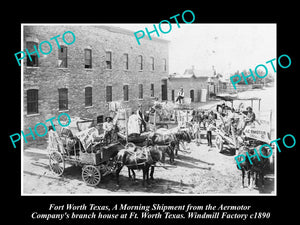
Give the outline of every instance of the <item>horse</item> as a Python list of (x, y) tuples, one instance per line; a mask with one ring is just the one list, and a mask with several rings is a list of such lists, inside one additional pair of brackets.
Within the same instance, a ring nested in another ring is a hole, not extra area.
[(178, 156), (178, 150), (180, 149), (179, 147), (180, 143), (181, 143), (185, 150), (185, 142), (190, 143), (192, 139), (191, 136), (191, 132), (193, 131), (189, 130), (185, 130), (181, 129), (174, 133), (174, 134), (178, 142), (176, 143), (177, 145), (175, 149), (175, 155)]
[[(168, 132), (168, 133), (153, 132), (148, 135), (147, 141), (147, 145), (158, 146), (162, 147), (164, 146), (168, 146), (172, 147), (171, 150), (170, 155), (171, 155), (170, 159), (170, 163), (174, 163), (174, 148), (177, 146), (178, 140), (174, 134)], [(160, 131), (163, 130), (165, 129), (160, 129)]]
[(115, 158), (116, 158), (116, 162), (115, 164), (116, 168), (115, 170), (116, 172), (117, 184), (119, 187), (119, 174), (123, 167), (127, 165), (129, 177), (131, 177), (130, 172), (132, 170), (133, 174), (135, 180), (135, 175), (134, 170), (141, 169), (143, 170), (143, 186), (145, 186), (145, 180), (146, 180), (148, 184), (149, 178), (149, 167), (159, 161), (163, 162), (165, 161), (165, 157), (164, 153), (166, 152), (169, 156), (170, 158), (174, 158), (174, 154), (172, 157), (172, 152), (174, 153), (170, 146), (167, 146), (167, 150), (165, 152), (161, 151), (161, 149), (156, 146), (149, 146), (145, 147), (137, 147), (136, 146), (134, 150), (124, 149), (120, 150), (117, 154)]
[[(269, 166), (269, 159), (267, 158), (262, 157), (262, 155), (266, 156), (269, 155), (269, 151), (267, 147), (265, 146), (261, 148), (262, 145), (260, 145), (256, 147), (256, 151), (258, 156), (260, 160), (256, 157), (251, 158), (252, 165), (247, 157), (244, 162), (243, 162), (239, 164), (241, 168), (242, 174), (242, 186), (244, 189), (244, 183), (245, 173), (247, 173), (248, 177), (248, 188), (252, 189), (253, 185), (257, 186), (257, 182), (259, 178), (261, 181), (261, 186), (264, 187), (264, 174), (267, 169)], [(254, 149), (248, 147), (248, 146), (244, 145), (239, 148), (239, 155), (243, 155), (242, 154), (246, 157), (246, 156), (247, 151), (250, 157), (255, 154), (255, 153)]]
[(191, 137), (190, 130), (186, 129), (167, 129), (161, 128), (156, 131), (148, 136), (154, 144), (163, 145), (165, 145), (173, 141), (175, 145), (175, 156), (178, 156), (178, 153), (180, 142), (185, 148), (184, 143), (185, 142), (191, 143)]

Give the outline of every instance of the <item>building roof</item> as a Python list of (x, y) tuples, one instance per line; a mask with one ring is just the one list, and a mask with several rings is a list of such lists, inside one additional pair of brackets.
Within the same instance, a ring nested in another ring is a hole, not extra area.
[(183, 74), (175, 73), (170, 75), (171, 78), (212, 78), (216, 77), (213, 70), (199, 70), (192, 68), (190, 69), (186, 69), (184, 73)]
[(200, 70), (192, 68), (190, 69), (186, 69), (183, 75), (192, 77), (193, 76), (197, 78), (198, 77), (215, 77), (214, 71), (212, 70)]
[[(95, 26), (97, 25), (94, 26), (96, 27), (107, 30), (108, 31), (115, 33), (120, 33), (129, 35), (133, 37), (134, 37), (134, 32), (138, 32), (136, 31), (134, 31), (126, 29), (119, 27), (114, 26), (100, 25)], [(169, 43), (170, 41), (165, 39), (151, 36), (152, 40), (162, 42)], [(145, 34), (145, 35), (144, 39), (147, 36), (146, 31), (145, 32), (142, 28), (141, 30), (143, 30)], [(140, 33), (141, 32), (137, 33), (137, 36), (141, 35), (140, 34)], [(148, 39), (149, 41), (149, 38)]]

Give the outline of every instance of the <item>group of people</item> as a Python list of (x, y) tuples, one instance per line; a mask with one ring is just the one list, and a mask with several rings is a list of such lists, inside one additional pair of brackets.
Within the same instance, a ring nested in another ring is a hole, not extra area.
[[(146, 131), (146, 124), (145, 117), (142, 111), (142, 105), (140, 104), (136, 112), (132, 112), (132, 115), (129, 116), (128, 121), (128, 135), (135, 134), (139, 134), (145, 131)], [(107, 142), (105, 143), (109, 143), (111, 142), (112, 136), (116, 128), (116, 124), (113, 123), (113, 121), (112, 117), (106, 117), (105, 120), (104, 124), (103, 122), (104, 140)]]
[[(247, 107), (245, 111), (241, 103), (236, 111), (234, 108), (227, 107), (225, 103), (222, 104), (217, 106), (217, 111), (224, 126), (223, 127), (225, 134), (229, 135), (234, 133), (240, 135), (248, 124), (254, 122), (256, 116), (251, 107)], [(216, 128), (217, 124), (217, 114), (213, 111), (193, 111), (193, 117), (192, 121), (193, 129), (192, 127), (194, 137), (197, 145), (200, 145), (201, 142), (200, 133), (201, 128), (206, 130), (207, 144), (208, 146), (212, 147), (212, 131)], [(239, 127), (236, 125), (243, 120)]]
[(246, 126), (251, 123), (256, 119), (256, 116), (251, 106), (247, 107), (245, 111), (243, 103), (240, 104), (237, 109), (232, 108), (228, 107), (224, 102), (222, 105), (217, 105), (217, 110), (220, 114), (221, 119), (224, 123), (224, 129), (225, 133), (229, 134), (233, 134), (233, 132), (234, 132), (239, 135), (243, 132)]
[[(229, 107), (223, 101), (223, 104), (217, 106), (216, 110), (224, 126), (223, 127), (225, 133), (229, 135), (234, 133), (237, 134), (241, 134), (247, 125), (255, 120), (255, 114), (251, 107), (247, 107), (244, 111), (244, 106), (241, 102), (237, 110)], [(217, 118), (217, 113), (213, 111), (195, 111), (194, 109), (192, 116), (192, 130), (195, 141), (197, 145), (201, 145), (201, 138), (200, 133), (201, 127), (206, 130), (207, 144), (208, 146), (212, 147), (212, 132), (218, 124), (216, 124)], [(128, 121), (127, 127), (128, 131), (128, 135), (135, 134), (133, 135), (138, 135), (146, 131), (146, 123), (147, 119), (142, 110), (142, 105), (138, 104), (138, 109), (129, 116)], [(114, 132), (115, 126), (111, 117), (106, 117), (106, 121), (103, 125), (104, 135), (105, 140), (111, 142), (111, 139)], [(184, 94), (182, 89), (181, 89), (177, 99), (180, 103), (182, 101)], [(242, 119), (244, 123), (237, 129), (237, 123)]]
[(206, 130), (207, 144), (208, 146), (212, 147), (212, 132), (216, 126), (216, 118), (217, 120), (216, 114), (212, 111), (208, 112), (200, 111), (193, 111), (193, 117), (192, 122), (193, 126), (192, 131), (193, 129), (193, 135), (198, 146), (201, 144), (201, 135), (200, 137), (201, 131), (201, 127)]

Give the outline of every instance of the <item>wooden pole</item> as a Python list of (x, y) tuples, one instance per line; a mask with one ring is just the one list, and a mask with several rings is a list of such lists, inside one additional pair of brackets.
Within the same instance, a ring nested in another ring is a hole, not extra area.
[[(272, 139), (271, 135), (272, 127), (272, 110), (270, 110), (270, 136)], [(275, 138), (276, 138), (276, 137), (275, 136)]]
[(127, 112), (126, 108), (124, 108), (125, 112), (124, 113), (125, 120), (126, 134), (126, 145), (128, 142), (128, 125)]
[(188, 121), (188, 110), (186, 110), (186, 123), (184, 125), (185, 129)]
[(154, 132), (156, 132), (156, 109), (154, 112)]

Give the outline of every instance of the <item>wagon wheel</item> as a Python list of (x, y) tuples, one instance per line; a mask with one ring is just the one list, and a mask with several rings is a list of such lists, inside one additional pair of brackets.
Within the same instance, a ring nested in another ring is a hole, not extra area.
[(57, 151), (52, 151), (49, 155), (49, 162), (50, 170), (58, 176), (61, 176), (63, 174), (65, 167), (65, 162), (63, 157), (61, 153)]
[(219, 135), (217, 135), (216, 138), (216, 140), (215, 140), (217, 148), (219, 152), (223, 151), (223, 141), (221, 136)]
[(126, 149), (130, 148), (134, 148), (137, 146), (132, 142), (128, 142), (125, 146)]
[(90, 186), (94, 186), (98, 185), (101, 180), (101, 174), (98, 168), (92, 165), (87, 165), (82, 168), (82, 178), (85, 183)]

